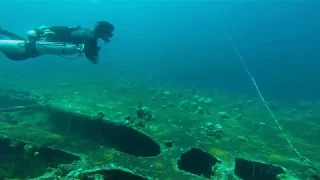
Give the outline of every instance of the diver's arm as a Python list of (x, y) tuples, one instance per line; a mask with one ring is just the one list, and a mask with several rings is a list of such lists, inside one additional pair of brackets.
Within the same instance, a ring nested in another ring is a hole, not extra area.
[(97, 64), (99, 60), (99, 54), (100, 48), (97, 43), (97, 39), (89, 39), (84, 42), (84, 53), (87, 59), (89, 59), (93, 64)]

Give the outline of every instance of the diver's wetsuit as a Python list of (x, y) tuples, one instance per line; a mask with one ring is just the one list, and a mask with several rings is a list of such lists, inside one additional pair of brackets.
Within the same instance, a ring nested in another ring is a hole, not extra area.
[[(48, 30), (55, 33), (55, 35), (51, 37), (47, 37), (45, 41), (56, 42), (61, 42), (70, 43), (78, 45), (80, 44), (84, 44), (84, 52), (86, 57), (91, 61), (95, 61), (95, 58), (98, 57), (100, 49), (97, 44), (98, 44), (98, 38), (95, 37), (93, 31), (88, 29), (81, 28), (80, 26), (76, 27), (60, 26), (50, 26), (52, 27), (48, 27)], [(39, 29), (35, 29), (35, 30), (41, 37), (43, 32), (38, 30)]]
[[(84, 44), (84, 52), (86, 57), (91, 61), (95, 61), (95, 58), (98, 57), (99, 52), (100, 48), (97, 45), (97, 38), (94, 37), (92, 31), (87, 29), (81, 29), (80, 27), (72, 28), (65, 26), (53, 26), (48, 28), (53, 32), (56, 34), (50, 38), (46, 38), (46, 41), (53, 42), (60, 42), (71, 43), (77, 45)], [(38, 56), (36, 51), (37, 50), (32, 47), (32, 43), (27, 43), (28, 45), (26, 46), (27, 50), (28, 53), (23, 54), (15, 53), (3, 53), (6, 57), (12, 60), (25, 60), (30, 58), (34, 58)], [(6, 30), (0, 29), (0, 35), (4, 36), (11, 40), (18, 40), (27, 41), (26, 39), (13, 33)], [(34, 30), (38, 33), (40, 38), (42, 36), (42, 32), (36, 29)]]
[[(28, 39), (23, 38), (15, 34), (5, 30), (0, 30), (0, 37), (2, 35), (7, 38), (14, 41), (22, 41), (20, 42), (8, 42), (13, 44), (13, 48), (8, 46), (3, 37), (3, 47), (10, 48), (12, 49), (3, 52), (9, 59), (14, 60), (25, 60), (30, 58), (34, 58), (40, 56), (42, 52), (37, 51), (37, 45), (42, 47), (41, 43), (58, 43), (62, 47), (68, 44), (72, 46), (73, 45), (78, 47), (80, 46), (84, 48), (79, 53), (84, 52), (87, 58), (94, 63), (96, 63), (98, 59), (100, 48), (98, 45), (98, 39), (101, 39), (105, 41), (105, 43), (109, 43), (110, 39), (113, 35), (114, 27), (113, 25), (106, 21), (99, 21), (94, 27), (93, 29), (86, 29), (79, 26), (76, 27), (60, 26), (43, 27), (37, 28), (28, 32)], [(19, 52), (15, 53), (15, 45), (19, 46), (19, 43), (23, 44), (25, 49), (25, 53)], [(79, 52), (78, 50), (71, 47), (71, 52)], [(56, 45), (56, 50), (61, 51)], [(66, 52), (62, 50), (63, 55)], [(52, 54), (52, 50), (49, 54)]]

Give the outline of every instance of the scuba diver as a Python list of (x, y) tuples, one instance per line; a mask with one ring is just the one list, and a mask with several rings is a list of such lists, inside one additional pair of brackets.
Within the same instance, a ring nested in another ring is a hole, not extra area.
[(106, 43), (110, 43), (110, 39), (113, 35), (114, 27), (111, 23), (104, 21), (100, 21), (95, 24), (94, 29), (83, 28), (80, 26), (75, 27), (61, 26), (42, 26), (28, 31), (27, 38), (24, 38), (11, 32), (6, 30), (0, 29), (0, 51), (9, 59), (18, 61), (21, 60), (26, 60), (31, 58), (35, 58), (45, 54), (58, 55), (64, 57), (64, 55), (71, 55), (80, 54), (76, 58), (80, 56), (83, 52), (87, 58), (93, 63), (98, 63), (99, 59), (99, 54), (100, 48), (98, 45), (98, 40), (101, 39)]

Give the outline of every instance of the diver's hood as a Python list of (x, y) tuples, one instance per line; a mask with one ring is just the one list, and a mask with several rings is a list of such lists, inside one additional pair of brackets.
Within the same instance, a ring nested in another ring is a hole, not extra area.
[(106, 42), (107, 43), (111, 42), (110, 41), (110, 39), (113, 35), (113, 32), (115, 28), (113, 27), (115, 26), (110, 23), (106, 21), (100, 21), (95, 25), (94, 30), (95, 37), (100, 38)]

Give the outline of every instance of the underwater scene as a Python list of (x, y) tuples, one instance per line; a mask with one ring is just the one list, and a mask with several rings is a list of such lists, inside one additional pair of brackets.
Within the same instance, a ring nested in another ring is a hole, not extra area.
[(320, 180), (320, 10), (320, 1), (188, 0), (38, 0), (2, 0), (0, 6), (0, 180)]

